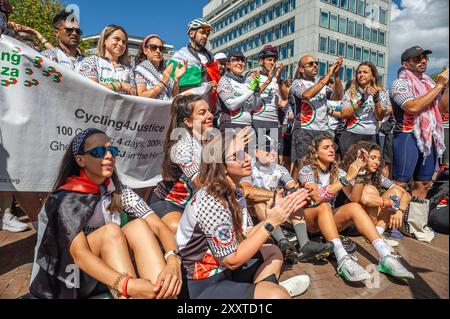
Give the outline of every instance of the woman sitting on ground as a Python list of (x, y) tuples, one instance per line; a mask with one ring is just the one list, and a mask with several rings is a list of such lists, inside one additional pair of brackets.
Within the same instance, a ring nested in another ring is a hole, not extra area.
[[(113, 146), (109, 137), (97, 129), (88, 129), (76, 136), (65, 153), (55, 187), (39, 217), (38, 237), (31, 280), (30, 291), (34, 297), (46, 299), (80, 299), (91, 297), (111, 290), (115, 298), (152, 299), (175, 298), (180, 292), (182, 284), (178, 248), (174, 236), (145, 202), (130, 189), (122, 185), (115, 169), (116, 157), (120, 151)], [(158, 238), (167, 253), (164, 257), (158, 242)], [(135, 262), (139, 276), (135, 273)], [(127, 223), (128, 218), (134, 219)]]
[[(361, 149), (367, 159), (364, 166), (356, 178), (351, 184), (351, 201), (356, 202), (361, 204), (372, 220), (379, 234), (383, 235), (388, 228), (395, 228), (400, 229), (403, 224), (403, 219), (407, 209), (411, 200), (411, 195), (406, 191), (387, 178), (383, 174), (383, 168), (382, 151), (379, 145), (362, 141), (350, 147), (345, 156), (341, 166), (343, 170), (347, 171), (349, 167), (356, 159)], [(386, 240), (392, 246), (398, 246), (398, 241)]]
[(135, 78), (137, 86), (137, 92), (139, 96), (164, 100), (169, 100), (179, 94), (179, 79), (186, 73), (187, 67), (187, 60), (184, 65), (179, 64), (175, 70), (174, 79), (170, 78), (174, 70), (174, 65), (172, 64), (166, 67), (166, 63), (164, 60), (164, 43), (161, 38), (157, 35), (152, 34), (145, 38), (141, 44), (136, 59)]
[(273, 245), (265, 245), (273, 230), (285, 222), (290, 215), (303, 207), (308, 194), (305, 190), (297, 191), (283, 199), (280, 193), (276, 198), (274, 207), (273, 195), (266, 211), (266, 219), (254, 228), (246, 207), (246, 203), (240, 185), (241, 179), (252, 174), (251, 157), (244, 152), (245, 144), (238, 138), (226, 140), (225, 133), (217, 136), (205, 148), (204, 154), (211, 154), (210, 149), (216, 150), (214, 157), (202, 162), (199, 177), (202, 187), (187, 206), (180, 223), (177, 238), (183, 260), (182, 266), (187, 276), (186, 287), (191, 299), (286, 299), (303, 293), (309, 285), (309, 278), (305, 276), (297, 276), (279, 285), (278, 281), (283, 263), (283, 257), (279, 249)]
[(115, 92), (131, 95), (136, 95), (136, 86), (133, 69), (130, 66), (130, 58), (128, 48), (128, 35), (124, 28), (114, 25), (109, 25), (102, 31), (98, 42), (96, 54), (85, 58), (79, 65), (79, 73), (83, 76)]
[(338, 264), (338, 273), (346, 280), (351, 282), (358, 281), (363, 281), (371, 278), (370, 274), (356, 262), (355, 258), (349, 255), (345, 249), (339, 236), (339, 232), (347, 228), (350, 224), (354, 223), (359, 232), (371, 243), (376, 250), (380, 258), (380, 262), (378, 266), (379, 271), (396, 277), (411, 279), (415, 277), (408, 271), (402, 266), (397, 257), (392, 254), (389, 247), (381, 237), (367, 213), (359, 203), (349, 203), (335, 210), (334, 203), (338, 192), (344, 190), (346, 194), (350, 194), (349, 184), (356, 179), (359, 173), (367, 163), (366, 159), (361, 157), (362, 151), (358, 152), (357, 158), (348, 168), (348, 173), (339, 168), (336, 160), (333, 137), (324, 134), (315, 139), (303, 161), (299, 179), (301, 185), (311, 191), (312, 206), (304, 210), (304, 215), (309, 232), (314, 233), (320, 231), (327, 241), (331, 241), (334, 245), (334, 251)]

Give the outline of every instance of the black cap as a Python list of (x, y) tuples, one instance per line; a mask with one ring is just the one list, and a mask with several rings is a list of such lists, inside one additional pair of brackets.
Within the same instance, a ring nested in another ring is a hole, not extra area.
[(234, 57), (235, 58), (241, 58), (245, 59), (246, 58), (244, 54), (242, 52), (238, 51), (230, 51), (227, 56), (228, 60), (229, 60)]
[(259, 55), (259, 59), (263, 59), (273, 57), (277, 59), (278, 59), (278, 53), (277, 49), (270, 44), (266, 45), (265, 45)]
[(430, 50), (425, 50), (419, 46), (415, 46), (408, 49), (403, 53), (401, 57), (401, 61), (402, 63), (408, 61), (409, 59), (417, 57), (423, 54), (426, 55), (432, 54), (432, 51)]

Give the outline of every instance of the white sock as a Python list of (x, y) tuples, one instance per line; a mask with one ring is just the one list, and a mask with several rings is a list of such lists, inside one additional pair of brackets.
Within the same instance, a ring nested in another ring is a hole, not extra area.
[(377, 230), (380, 235), (384, 235), (383, 234), (385, 231), (385, 229), (379, 226), (376, 226), (376, 228)]
[(381, 260), (385, 258), (386, 256), (391, 255), (391, 253), (389, 247), (383, 240), (384, 239), (378, 238), (380, 239), (375, 240), (372, 244), (376, 250), (379, 255)]
[(348, 255), (348, 254), (344, 247), (340, 238), (339, 238), (332, 240), (332, 241), (334, 245), (334, 253), (337, 259), (338, 263), (346, 256)]

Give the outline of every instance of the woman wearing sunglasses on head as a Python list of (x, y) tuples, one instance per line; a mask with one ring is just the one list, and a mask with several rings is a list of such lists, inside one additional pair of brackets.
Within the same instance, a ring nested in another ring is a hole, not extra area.
[[(116, 157), (119, 153), (118, 149), (112, 145), (110, 138), (97, 129), (87, 129), (74, 138), (64, 156), (55, 187), (39, 216), (38, 239), (36, 248), (30, 287), (33, 296), (45, 299), (79, 299), (88, 298), (110, 290), (116, 298), (150, 299), (159, 298), (174, 298), (180, 293), (181, 285), (180, 259), (175, 239), (169, 230), (145, 202), (130, 189), (122, 185), (115, 169)], [(159, 245), (158, 238), (167, 254), (164, 256)], [(134, 219), (127, 223), (128, 218)]]
[(140, 47), (136, 59), (135, 78), (137, 86), (137, 92), (139, 96), (164, 100), (169, 100), (173, 97), (179, 94), (179, 79), (186, 73), (187, 67), (187, 61), (185, 61), (184, 65), (180, 64), (175, 67), (175, 74), (174, 79), (170, 78), (174, 70), (174, 65), (172, 64), (167, 67), (164, 58), (164, 43), (161, 38), (157, 35), (152, 34), (145, 38)]
[(246, 143), (239, 138), (226, 138), (224, 133), (216, 136), (205, 148), (203, 157), (215, 154), (201, 163), (199, 178), (202, 187), (188, 204), (182, 217), (177, 235), (177, 240), (183, 260), (183, 270), (187, 277), (185, 291), (191, 299), (286, 299), (302, 294), (309, 287), (309, 278), (305, 276), (298, 276), (282, 283), (278, 282), (284, 257), (275, 245), (265, 245), (274, 229), (284, 223), (291, 215), (305, 205), (308, 194), (305, 190), (297, 191), (285, 198), (278, 194), (269, 202), (265, 220), (254, 227), (248, 213), (244, 196), (239, 184), (242, 178), (250, 176), (252, 172), (251, 158), (244, 150)]
[(136, 95), (136, 85), (134, 77), (134, 73), (130, 65), (130, 58), (128, 50), (128, 34), (122, 27), (114, 25), (108, 25), (102, 32), (98, 42), (96, 55), (85, 58), (80, 64), (79, 69), (79, 73), (83, 76), (109, 89), (122, 94)]
[(252, 113), (260, 108), (263, 102), (260, 97), (259, 87), (260, 77), (258, 72), (253, 72), (247, 79), (244, 75), (246, 64), (246, 57), (240, 52), (234, 51), (229, 53), (226, 65), (227, 71), (219, 82), (218, 90), (219, 96), (222, 106), (222, 114), (220, 120), (221, 129), (230, 128), (242, 128), (252, 126)]

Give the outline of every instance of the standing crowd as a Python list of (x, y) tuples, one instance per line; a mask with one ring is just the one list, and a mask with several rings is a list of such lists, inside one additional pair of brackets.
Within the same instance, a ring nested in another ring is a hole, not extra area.
[[(29, 291), (36, 298), (88, 298), (108, 292), (114, 298), (260, 299), (297, 297), (309, 288), (309, 276), (297, 276), (280, 283), (283, 263), (307, 263), (330, 258), (336, 260), (337, 273), (348, 282), (364, 281), (372, 277), (358, 262), (355, 243), (347, 236), (352, 232), (362, 235), (373, 247), (379, 258), (378, 271), (387, 275), (413, 281), (414, 275), (404, 267), (395, 249), (399, 229), (413, 231), (405, 226), (412, 211), (423, 208), (438, 173), (448, 172), (448, 156), (444, 141), (448, 133), (448, 69), (438, 75), (436, 82), (425, 74), (431, 51), (417, 46), (404, 50), (397, 78), (388, 90), (380, 81), (376, 66), (369, 62), (359, 64), (353, 81), (344, 84), (339, 76), (344, 60), (339, 57), (324, 77), (318, 79), (318, 58), (307, 55), (300, 59), (295, 79), (283, 79), (283, 65), (279, 63), (278, 51), (269, 44), (260, 49), (259, 70), (247, 70), (245, 54), (235, 51), (213, 55), (206, 47), (213, 27), (203, 19), (192, 20), (187, 29), (189, 44), (181, 49), (168, 61), (164, 61), (164, 40), (156, 34), (149, 35), (141, 42), (134, 69), (131, 65), (126, 29), (110, 24), (101, 33), (96, 53), (85, 57), (79, 47), (82, 32), (77, 21), (69, 19), (70, 13), (62, 12), (53, 19), (54, 33), (59, 43), (54, 47), (36, 31), (7, 20), (13, 9), (6, 0), (0, 0), (0, 31), (25, 42), (20, 34), (32, 35), (32, 48), (39, 39), (43, 56), (119, 94), (172, 101), (169, 127), (164, 145), (164, 159), (161, 169), (163, 180), (145, 196), (141, 197), (120, 182), (115, 166), (119, 150), (105, 133), (97, 129), (87, 129), (74, 138), (64, 156), (53, 191), (47, 198), (39, 215), (38, 236)], [(11, 213), (12, 197), (2, 196), (3, 229), (15, 231), (24, 229)], [(441, 210), (429, 215), (436, 229), (448, 233), (448, 211)], [(211, 89), (206, 96), (192, 95), (189, 90), (207, 83)], [(79, 285), (70, 282), (70, 265), (80, 268)], [(448, 203), (448, 192), (439, 198), (435, 207)], [(184, 133), (177, 140), (171, 140), (171, 133), (177, 129)]]

